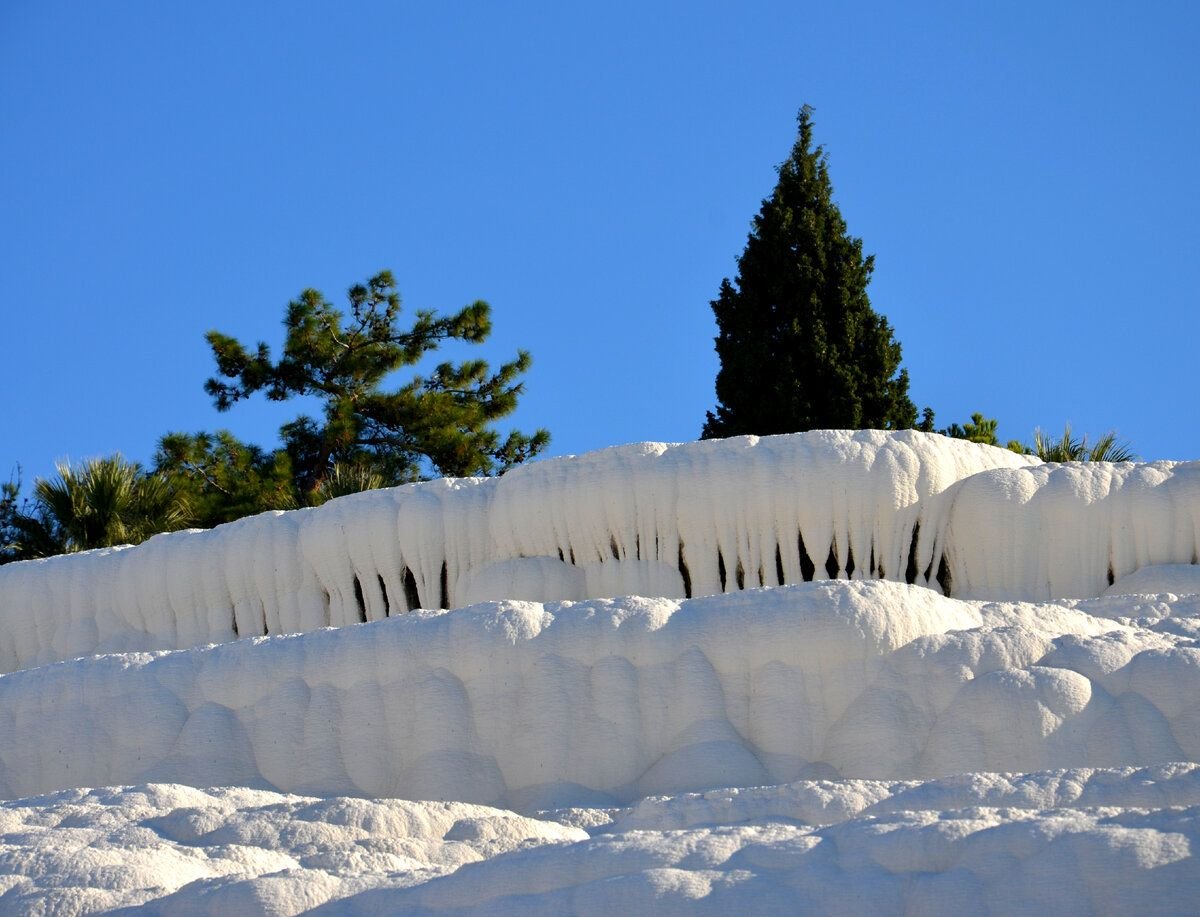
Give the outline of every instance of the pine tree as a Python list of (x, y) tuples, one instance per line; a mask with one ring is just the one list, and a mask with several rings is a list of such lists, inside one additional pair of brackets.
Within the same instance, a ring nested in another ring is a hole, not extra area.
[[(500, 472), (537, 454), (550, 440), (545, 429), (528, 436), (514, 430), (503, 441), (491, 424), (513, 412), (524, 385), (517, 380), (532, 362), (524, 350), (493, 373), (485, 361), (445, 362), (389, 392), (382, 387), (393, 372), (416, 364), (445, 341), (483, 342), (491, 332), (490, 307), (480, 300), (447, 317), (420, 310), (409, 328), (399, 327), (400, 300), (392, 273), (385, 271), (348, 290), (349, 315), (333, 307), (318, 290), (308, 289), (288, 305), (284, 322), (286, 335), (281, 357), (274, 361), (265, 342), (251, 352), (234, 338), (213, 330), (207, 335), (221, 378), (210, 378), (205, 387), (220, 412), (262, 390), (270, 400), (282, 401), (298, 396), (316, 396), (324, 406), (321, 420), (303, 414), (280, 429), (299, 503), (309, 505), (358, 482), (405, 483), (431, 474), (453, 476), (484, 475)], [(163, 450), (194, 470), (213, 457), (212, 441), (198, 442), (181, 438)], [(279, 456), (248, 455), (233, 448), (268, 481), (278, 473)]]
[(764, 200), (738, 264), (736, 281), (723, 280), (718, 298), (711, 303), (719, 327), (715, 345), (721, 363), (716, 382), (717, 409), (708, 413), (702, 436), (708, 438), (752, 433), (761, 435), (816, 429), (908, 428), (917, 424), (917, 410), (908, 395), (908, 371), (899, 369), (902, 350), (885, 318), (872, 310), (866, 290), (873, 270), (873, 256), (863, 256), (861, 239), (852, 238), (834, 201), (824, 148), (813, 146), (812, 108), (805, 106), (798, 115), (799, 135), (789, 158), (778, 167), (779, 181), (771, 197)]
[(161, 438), (155, 458), (155, 468), (185, 499), (190, 511), (190, 524), (207, 528), (267, 510), (289, 510), (303, 505), (296, 487), (290, 458), (283, 448), (269, 452), (257, 446), (241, 442), (228, 431), (223, 430), (216, 433), (169, 433)]
[(15, 477), (5, 482), (0, 482), (0, 564), (24, 558), (24, 520), (28, 515), (22, 511), (25, 507), (20, 503), (20, 492), (21, 488), (20, 471), (18, 466)]

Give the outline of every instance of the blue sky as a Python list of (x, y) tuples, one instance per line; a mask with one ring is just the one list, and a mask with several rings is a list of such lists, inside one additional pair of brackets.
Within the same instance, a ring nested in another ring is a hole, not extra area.
[(1029, 439), (1035, 426), (1099, 433), (1115, 427), (1144, 458), (1200, 458), (1196, 403), (1200, 101), (1200, 14), (1193, 3), (924, 4), (678, 3), (73, 3), (9, 0), (0, 9), (0, 282), (4, 295), (4, 397), (0, 401), (0, 477), (20, 461), (27, 479), (50, 473), (55, 459), (113, 453), (148, 461), (162, 432), (224, 428), (266, 445), (295, 408), (252, 401), (219, 416), (201, 388), (213, 365), (203, 334), (209, 328), (278, 346), (285, 302), (309, 285), (340, 301), (346, 287), (390, 266), (410, 307), (449, 310), (481, 297), (492, 303), (495, 335), (474, 353), (498, 363), (525, 347), (535, 357), (515, 426), (550, 428), (556, 455), (635, 440), (693, 440), (715, 398), (712, 299), (742, 249), (750, 222), (794, 139), (796, 110), (811, 103), (844, 217), (877, 262), (871, 302), (896, 328), (917, 404), (934, 406), (942, 425), (980, 410), (1001, 420), (1001, 436)]

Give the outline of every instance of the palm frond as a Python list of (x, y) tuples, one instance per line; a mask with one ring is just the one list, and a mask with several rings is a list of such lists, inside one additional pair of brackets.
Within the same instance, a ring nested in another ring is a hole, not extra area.
[(1095, 443), (1090, 445), (1086, 435), (1078, 439), (1072, 434), (1071, 425), (1066, 424), (1061, 438), (1056, 441), (1052, 439), (1039, 428), (1034, 431), (1033, 453), (1046, 462), (1070, 462), (1079, 461), (1102, 462), (1122, 462), (1134, 460), (1136, 456), (1129, 444), (1118, 440), (1115, 431), (1109, 431), (1097, 439)]

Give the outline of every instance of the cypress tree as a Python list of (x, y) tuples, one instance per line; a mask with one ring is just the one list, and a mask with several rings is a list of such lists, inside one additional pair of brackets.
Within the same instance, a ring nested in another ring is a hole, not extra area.
[(734, 282), (724, 279), (717, 299), (711, 303), (719, 327), (715, 346), (721, 363), (716, 382), (718, 405), (708, 416), (701, 436), (708, 438), (750, 434), (762, 435), (817, 429), (900, 429), (915, 426), (918, 412), (908, 395), (908, 371), (900, 369), (901, 349), (887, 320), (872, 309), (866, 290), (873, 270), (873, 256), (863, 256), (862, 241), (849, 235), (833, 195), (824, 148), (813, 146), (812, 108), (804, 106), (798, 116), (799, 134), (790, 157), (778, 167), (779, 182), (755, 218)]

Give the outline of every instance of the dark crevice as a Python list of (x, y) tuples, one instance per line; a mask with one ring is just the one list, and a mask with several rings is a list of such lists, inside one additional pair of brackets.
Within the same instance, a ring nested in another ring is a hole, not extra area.
[(409, 568), (404, 567), (402, 579), (403, 583), (406, 612), (420, 607), (421, 603), (414, 574)]
[(775, 555), (776, 575), (778, 581), (778, 585), (781, 586), (785, 584), (785, 575), (782, 556), (780, 547), (777, 543)]
[(937, 575), (937, 581), (941, 587), (945, 596), (951, 596), (952, 582), (949, 567), (944, 553), (940, 558)]
[(766, 579), (764, 569), (761, 565), (758, 569), (758, 584), (761, 588), (766, 586)]
[(565, 558), (563, 550), (560, 547), (558, 550), (558, 557), (561, 562), (565, 563)]
[(331, 598), (327, 590), (322, 590), (323, 597), (324, 617), (326, 627), (331, 626)]
[(361, 583), (357, 575), (353, 577), (354, 595), (358, 611), (359, 623), (365, 623), (367, 619), (365, 601)]
[(678, 559), (678, 569), (682, 579), (684, 587), (685, 598), (692, 598), (692, 585), (689, 571), (684, 559), (683, 543), (681, 542), (679, 546)]
[(917, 553), (919, 533), (919, 523), (914, 525), (907, 562), (905, 573), (905, 582), (911, 585), (915, 583), (918, 575), (917, 560)]
[(389, 617), (391, 612), (391, 606), (388, 595), (386, 584), (382, 575), (378, 575), (378, 581), (384, 605), (384, 611), (385, 617)]
[(268, 633), (267, 620), (265, 604), (260, 599), (260, 621), (261, 635), (265, 637)]
[(620, 555), (618, 545), (614, 536), (610, 534), (610, 550), (614, 560), (620, 560)]
[(1114, 584), (1115, 580), (1113, 567), (1110, 563), (1107, 569), (1107, 583), (1110, 587)]
[(871, 544), (869, 559), (868, 572), (869, 579), (878, 576), (882, 579), (882, 574), (877, 573), (877, 568), (873, 542)]
[(738, 590), (745, 590), (745, 575), (744, 568), (740, 560), (739, 561), (735, 570), (735, 580)]
[(727, 577), (727, 573), (723, 556), (720, 550), (718, 550), (718, 567), (720, 586), (722, 594), (726, 591)]
[(856, 565), (852, 547), (848, 549), (848, 556), (845, 570), (847, 578), (851, 578), (856, 569)]
[(236, 609), (231, 609), (231, 614), (232, 630), (235, 638), (240, 636), (240, 632), (237, 621)]
[(635, 559), (639, 561), (641, 560), (640, 539), (640, 533), (635, 535)]
[(573, 566), (577, 566), (576, 556), (572, 546), (569, 549), (570, 564)]
[(830, 579), (836, 579), (840, 567), (836, 555), (836, 540), (831, 542), (828, 557), (825, 564), (825, 569)]
[(806, 550), (805, 543), (801, 533), (798, 532), (798, 549), (802, 578), (806, 582), (810, 582), (814, 579), (816, 567)]
[(448, 571), (447, 562), (443, 561), (440, 574), (440, 602), (439, 607), (445, 609), (449, 609), (448, 584)]

